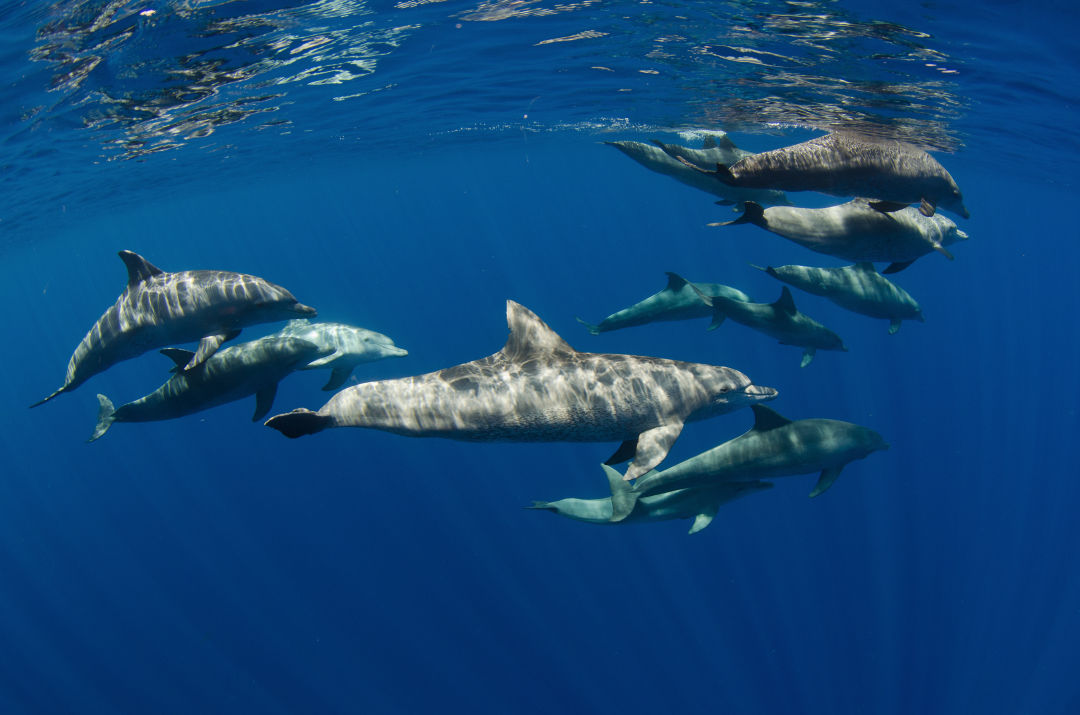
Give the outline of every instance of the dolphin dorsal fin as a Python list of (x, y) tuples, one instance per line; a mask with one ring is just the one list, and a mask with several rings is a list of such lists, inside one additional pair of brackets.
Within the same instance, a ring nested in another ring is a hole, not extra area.
[(195, 353), (186, 349), (176, 348), (162, 348), (159, 352), (163, 355), (171, 359), (175, 364), (174, 372), (182, 371), (185, 365), (194, 357)]
[(666, 289), (675, 292), (680, 290), (689, 283), (687, 280), (681, 276), (673, 272), (667, 272), (668, 281)]
[(778, 300), (772, 304), (775, 308), (789, 315), (795, 315), (797, 311), (792, 295), (789, 289), (785, 286), (782, 290), (781, 295)]
[(561, 352), (574, 353), (574, 349), (568, 344), (533, 312), (512, 300), (507, 300), (507, 321), (510, 334), (502, 350), (503, 355), (511, 361), (520, 362), (538, 355)]
[(775, 411), (761, 404), (755, 404), (750, 407), (754, 413), (755, 421), (753, 428), (754, 431), (767, 431), (791, 424), (792, 421), (784, 417)]
[(153, 276), (163, 274), (163, 271), (147, 261), (145, 258), (131, 251), (124, 250), (119, 252), (119, 256), (126, 266), (129, 274), (128, 287), (133, 286)]

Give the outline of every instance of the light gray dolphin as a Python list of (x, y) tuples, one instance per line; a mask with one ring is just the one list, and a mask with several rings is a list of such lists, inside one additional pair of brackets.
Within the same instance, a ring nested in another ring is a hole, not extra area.
[(157, 421), (181, 417), (244, 398), (252, 394), (256, 395), (256, 408), (252, 420), (259, 420), (270, 411), (280, 380), (309, 361), (327, 354), (331, 349), (308, 341), (290, 337), (270, 336), (221, 349), (194, 369), (182, 370), (194, 354), (190, 351), (174, 348), (165, 348), (160, 351), (175, 362), (174, 375), (153, 393), (114, 409), (112, 402), (104, 395), (98, 394), (100, 408), (96, 427), (89, 441), (94, 441), (104, 435), (114, 422), (136, 422)]
[(834, 482), (847, 464), (889, 446), (877, 432), (849, 422), (826, 419), (789, 420), (763, 405), (753, 405), (755, 425), (744, 434), (665, 470), (649, 472), (634, 484), (632, 490), (613, 493), (613, 521), (620, 521), (633, 513), (640, 498), (679, 489), (713, 487), (719, 484), (735, 482), (751, 482), (778, 477), (820, 472), (818, 480), (809, 496), (815, 497), (825, 492)]
[(811, 209), (792, 207), (764, 207), (747, 201), (742, 216), (732, 221), (708, 224), (715, 227), (751, 223), (816, 252), (855, 262), (887, 262), (891, 264), (882, 272), (894, 273), (904, 269), (921, 256), (937, 250), (952, 261), (953, 257), (946, 247), (969, 237), (953, 221), (939, 214), (926, 218), (916, 209), (908, 207), (895, 212), (885, 213), (875, 210), (867, 199), (859, 198), (849, 202), (827, 208)]
[[(709, 174), (724, 184), (735, 187), (789, 191), (815, 191), (835, 196), (866, 197), (876, 200), (871, 204), (879, 211), (890, 212), (917, 202), (924, 216), (933, 216), (937, 206), (951, 210), (965, 218), (971, 217), (963, 203), (961, 192), (950, 174), (927, 152), (906, 143), (843, 132), (836, 132), (794, 145), (746, 157), (728, 166), (721, 162)], [(702, 170), (692, 162), (680, 158), (681, 163), (696, 170)]]
[(334, 427), (367, 427), (404, 435), (474, 441), (549, 442), (558, 441), (623, 441), (608, 463), (612, 464), (632, 459), (627, 479), (645, 473), (662, 460), (687, 421), (701, 420), (777, 396), (775, 389), (753, 385), (747, 376), (731, 368), (648, 357), (577, 352), (529, 309), (507, 300), (508, 341), (500, 351), (485, 358), (424, 375), (362, 383), (336, 393), (318, 412), (302, 409), (273, 417), (265, 423), (292, 439)]
[(299, 338), (332, 349), (330, 353), (316, 359), (300, 369), (305, 370), (327, 368), (332, 370), (330, 378), (321, 390), (327, 391), (334, 390), (343, 385), (355, 366), (389, 357), (403, 357), (409, 354), (406, 350), (396, 346), (391, 338), (380, 333), (345, 324), (333, 322), (312, 323), (305, 319), (294, 319), (274, 335)]
[[(752, 189), (730, 186), (718, 181), (709, 173), (719, 164), (730, 164), (752, 154), (737, 148), (727, 135), (722, 133), (718, 136), (710, 136), (705, 139), (703, 149), (698, 150), (671, 144), (654, 141), (655, 145), (634, 141), (604, 142), (616, 148), (643, 166), (653, 171), (673, 178), (685, 184), (719, 197), (724, 205), (739, 204), (749, 200), (769, 205), (785, 205), (790, 203), (783, 192), (774, 190)], [(684, 165), (688, 161), (692, 166)]]
[(775, 278), (810, 293), (827, 298), (838, 305), (854, 312), (875, 318), (882, 318), (890, 321), (889, 333), (894, 334), (899, 330), (902, 320), (915, 320), (925, 322), (920, 306), (910, 294), (878, 273), (870, 262), (864, 262), (837, 268), (823, 268), (794, 265), (761, 268), (754, 266)]
[(133, 252), (123, 250), (118, 254), (128, 269), (128, 284), (115, 303), (102, 315), (76, 348), (69, 362), (64, 384), (50, 395), (30, 407), (35, 407), (77, 387), (91, 377), (122, 361), (136, 357), (152, 349), (185, 342), (200, 341), (198, 348), (184, 370), (190, 370), (205, 361), (224, 342), (237, 336), (243, 326), (316, 314), (315, 309), (299, 303), (288, 290), (255, 276), (224, 271), (200, 270), (166, 273)]
[(780, 343), (804, 348), (801, 367), (809, 365), (818, 349), (827, 350), (848, 351), (840, 337), (820, 323), (797, 310), (789, 289), (785, 285), (779, 299), (772, 303), (758, 303), (735, 301), (719, 296), (709, 296), (699, 290), (699, 297), (715, 311), (713, 323), (719, 325), (727, 318), (777, 339)]
[[(656, 322), (711, 317), (714, 313), (713, 309), (704, 303), (686, 280), (675, 274), (668, 272), (668, 284), (663, 290), (631, 306), (606, 317), (597, 325), (590, 324), (580, 318), (576, 319), (588, 328), (589, 332), (595, 335), (614, 330)], [(699, 290), (710, 296), (722, 296), (735, 300), (747, 302), (752, 300), (748, 295), (739, 290), (725, 285), (712, 283), (694, 283)], [(713, 329), (718, 326), (712, 323), (708, 329)]]
[[(608, 465), (602, 465), (608, 478), (612, 496), (598, 499), (567, 498), (551, 502), (537, 501), (527, 508), (547, 510), (572, 519), (589, 523), (605, 525), (694, 518), (689, 534), (697, 533), (709, 525), (722, 505), (744, 496), (772, 488), (773, 483), (760, 481), (750, 482), (724, 482), (704, 487), (676, 490), (638, 498), (630, 494), (633, 488), (618, 472)], [(633, 501), (630, 513), (618, 521), (613, 520), (613, 502), (615, 498)]]

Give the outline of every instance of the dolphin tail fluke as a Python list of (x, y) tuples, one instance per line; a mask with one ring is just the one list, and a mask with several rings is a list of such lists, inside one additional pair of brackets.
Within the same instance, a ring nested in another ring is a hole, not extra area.
[(52, 393), (46, 397), (36, 402), (30, 406), (31, 409), (41, 405), (53, 399), (67, 390), (67, 386), (62, 386)]
[(303, 408), (299, 408), (291, 412), (277, 415), (266, 421), (265, 425), (277, 430), (289, 438), (296, 438), (306, 435), (316, 433), (331, 426), (334, 419)]
[(619, 522), (625, 520), (635, 508), (639, 496), (619, 472), (607, 464), (602, 465), (611, 490), (612, 515), (610, 522)]
[(843, 466), (826, 468), (822, 471), (815, 486), (809, 495), (812, 498), (821, 495), (831, 487), (841, 473)]
[(577, 321), (586, 327), (591, 334), (596, 335), (600, 334), (601, 330), (598, 325), (595, 325), (587, 322), (580, 317), (576, 317)]
[(104, 394), (98, 394), (99, 408), (97, 423), (92, 435), (87, 441), (91, 442), (95, 441), (104, 435), (108, 430), (115, 419), (115, 411), (113, 403)]
[(717, 226), (721, 227), (749, 223), (760, 226), (764, 226), (765, 222), (764, 207), (757, 203), (752, 201), (746, 201), (743, 205), (743, 214), (732, 221), (708, 223), (709, 226)]

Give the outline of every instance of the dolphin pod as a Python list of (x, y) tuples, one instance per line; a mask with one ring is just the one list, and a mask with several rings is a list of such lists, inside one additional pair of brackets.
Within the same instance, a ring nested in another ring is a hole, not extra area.
[(513, 301), (507, 301), (507, 321), (510, 334), (502, 350), (485, 358), (419, 376), (362, 383), (337, 393), (316, 412), (304, 408), (270, 418), (265, 424), (293, 438), (337, 427), (365, 427), (409, 436), (445, 438), (468, 441), (545, 442), (549, 441), (622, 442), (608, 464), (632, 460), (625, 477), (630, 480), (649, 471), (664, 458), (686, 422), (703, 419), (776, 397), (776, 389), (754, 385), (746, 375), (732, 368), (649, 357), (577, 352), (530, 310)]
[(202, 363), (214, 353), (222, 343), (237, 336), (243, 326), (316, 314), (315, 309), (299, 303), (288, 290), (256, 276), (216, 270), (195, 270), (168, 274), (129, 250), (118, 253), (128, 269), (128, 283), (114, 305), (102, 315), (76, 348), (70, 360), (63, 386), (30, 407), (35, 407), (77, 387), (91, 377), (122, 361), (136, 357), (152, 349), (180, 343), (200, 341), (197, 349), (183, 369), (190, 370)]

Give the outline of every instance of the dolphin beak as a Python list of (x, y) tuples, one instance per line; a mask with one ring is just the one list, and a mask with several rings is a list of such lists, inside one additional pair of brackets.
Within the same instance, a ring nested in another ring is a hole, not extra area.
[(396, 346), (392, 346), (389, 351), (388, 354), (393, 357), (404, 357), (408, 355), (408, 351), (402, 348)]
[(306, 305), (298, 303), (297, 302), (293, 308), (294, 312), (300, 315), (310, 316), (314, 317), (317, 313), (316, 309)]
[(744, 389), (744, 394), (752, 398), (763, 401), (773, 399), (778, 395), (778, 391), (773, 388), (751, 384)]

